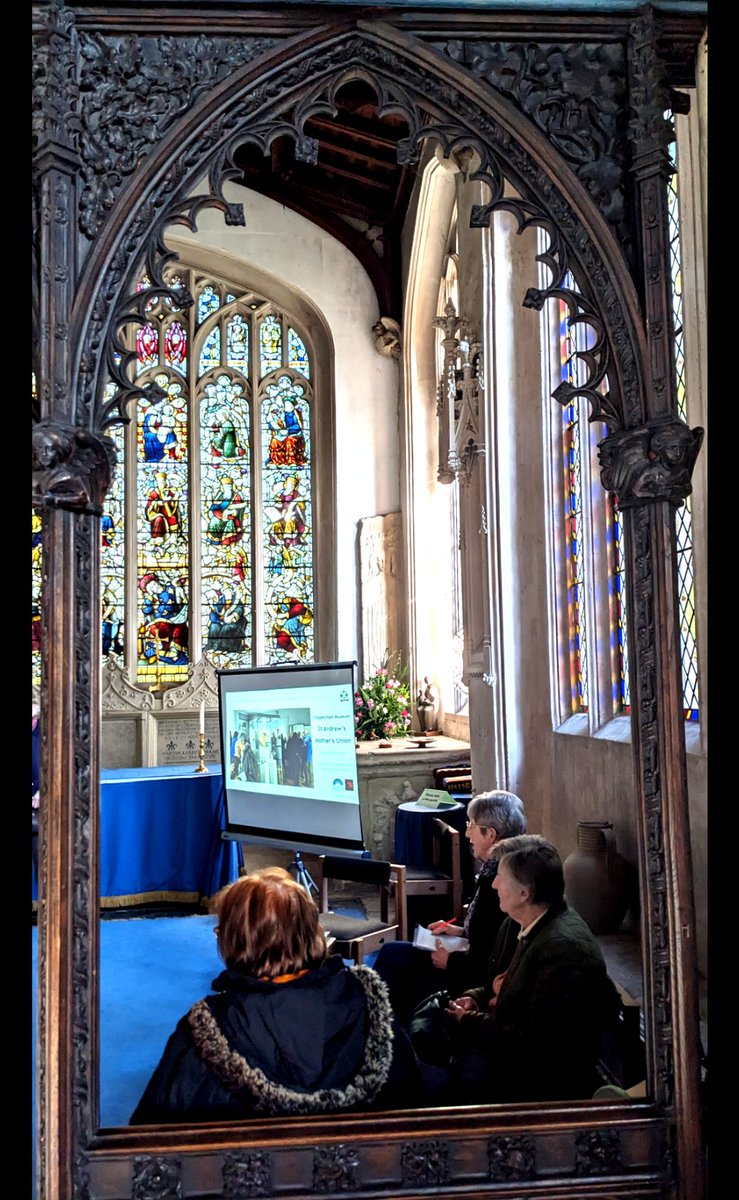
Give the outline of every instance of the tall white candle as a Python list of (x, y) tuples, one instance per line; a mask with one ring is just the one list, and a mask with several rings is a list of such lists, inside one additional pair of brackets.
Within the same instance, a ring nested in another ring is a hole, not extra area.
[(200, 701), (199, 726), (199, 730), (202, 735), (205, 731), (205, 706), (204, 701)]

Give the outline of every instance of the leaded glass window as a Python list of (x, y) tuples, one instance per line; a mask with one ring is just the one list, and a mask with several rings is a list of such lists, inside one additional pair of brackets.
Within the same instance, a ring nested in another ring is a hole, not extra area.
[[(676, 511), (676, 533), (683, 699), (686, 720), (699, 720), (698, 664), (697, 657), (695, 600), (694, 585), (692, 520), (690, 496)], [(677, 165), (677, 145), (673, 142), (669, 150), (676, 170), (667, 183), (668, 212), (673, 312), (673, 355), (676, 377), (677, 403), (679, 416), (687, 422), (687, 399), (683, 319), (682, 274), (679, 220), (679, 187)]]
[[(314, 658), (313, 399), (311, 348), (305, 333), (264, 297), (182, 269), (170, 282), (188, 288), (195, 298), (190, 309), (178, 309), (176, 302), (153, 300), (146, 307), (147, 325), (131, 332), (138, 384), (157, 383), (165, 398), (139, 400), (130, 428), (117, 431), (119, 467), (106, 503), (102, 534), (103, 653), (124, 654), (140, 685), (157, 689), (183, 681), (203, 650), (221, 668)], [(135, 545), (135, 570), (124, 550)]]

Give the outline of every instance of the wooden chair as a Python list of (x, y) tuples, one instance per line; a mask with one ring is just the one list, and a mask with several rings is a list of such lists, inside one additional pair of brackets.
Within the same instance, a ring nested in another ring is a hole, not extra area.
[[(459, 917), (462, 911), (463, 885), (461, 866), (460, 832), (441, 819), (434, 817), (432, 823), (432, 862), (428, 867), (405, 865), (403, 927), (407, 931), (408, 925), (407, 901), (409, 897), (422, 896), (451, 896), (452, 916)], [(381, 917), (387, 917), (389, 895), (394, 891), (392, 880), (381, 896)], [(396, 915), (398, 911), (399, 898), (396, 894)]]
[[(319, 858), (321, 866), (321, 880), (319, 892), (319, 919), (326, 935), (333, 938), (332, 950), (361, 964), (366, 956), (378, 950), (386, 941), (403, 940), (407, 937), (407, 906), (405, 898), (406, 867), (384, 861), (324, 855)], [(331, 879), (377, 886), (379, 894), (381, 915), (380, 919), (341, 916), (329, 909), (328, 889)], [(394, 900), (394, 923), (390, 924), (388, 918), (388, 898), (391, 893)]]

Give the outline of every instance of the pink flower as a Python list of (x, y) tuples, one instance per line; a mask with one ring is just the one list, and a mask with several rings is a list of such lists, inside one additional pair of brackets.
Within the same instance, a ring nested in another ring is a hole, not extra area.
[(357, 694), (355, 698), (355, 702), (357, 707), (362, 707), (363, 705), (363, 699)]
[(367, 700), (367, 706), (370, 710), (374, 708), (374, 702), (371, 698)]

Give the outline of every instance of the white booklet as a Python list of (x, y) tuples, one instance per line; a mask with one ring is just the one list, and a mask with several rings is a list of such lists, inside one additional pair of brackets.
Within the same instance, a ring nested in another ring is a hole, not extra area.
[(413, 945), (420, 948), (431, 950), (436, 949), (437, 940), (441, 941), (443, 948), (449, 951), (465, 951), (469, 949), (469, 941), (463, 936), (458, 936), (448, 932), (435, 934), (426, 927), (418, 925), (415, 930), (413, 941)]

